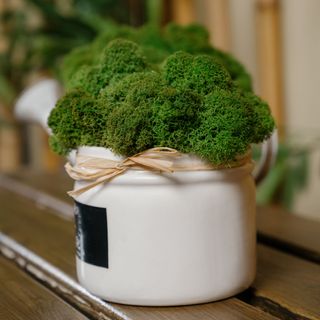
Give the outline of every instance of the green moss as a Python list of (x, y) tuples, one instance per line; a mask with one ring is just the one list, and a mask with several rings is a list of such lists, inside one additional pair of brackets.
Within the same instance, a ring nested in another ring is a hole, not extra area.
[(163, 86), (163, 82), (159, 74), (155, 72), (145, 72), (130, 75), (107, 89), (101, 93), (99, 100), (100, 105), (108, 111), (108, 117), (106, 129), (104, 135), (104, 140), (113, 151), (119, 154), (131, 155), (145, 150), (154, 146), (155, 142), (155, 138), (153, 132), (153, 107), (157, 100), (159, 95), (159, 89)]
[(101, 72), (110, 73), (110, 79), (116, 74), (127, 74), (135, 72), (143, 71), (147, 65), (146, 60), (141, 50), (137, 44), (131, 41), (126, 40), (122, 39), (117, 39), (110, 42), (106, 47), (102, 53), (100, 60)]
[(181, 91), (171, 87), (166, 87), (159, 93), (159, 97), (154, 105), (153, 128), (157, 146), (169, 146), (178, 149), (183, 152), (191, 152), (190, 146), (189, 135), (199, 124), (199, 120), (198, 118), (203, 105), (202, 97), (195, 92), (188, 90)]
[(64, 58), (60, 68), (59, 67), (60, 73), (60, 77), (64, 85), (67, 87), (69, 82), (77, 71), (82, 67), (87, 65), (89, 66), (93, 64), (93, 57), (92, 46), (88, 45), (84, 46), (78, 47), (74, 49), (67, 55)]
[(52, 150), (59, 155), (61, 155), (63, 156), (68, 154), (72, 149), (67, 147), (64, 145), (63, 145), (62, 141), (59, 140), (58, 135), (52, 135), (50, 136), (49, 137), (49, 145)]
[(174, 24), (170, 24), (166, 26), (163, 37), (167, 43), (168, 52), (173, 53), (181, 50), (193, 54), (206, 54), (214, 58), (227, 69), (231, 77), (240, 88), (247, 91), (252, 91), (252, 83), (250, 75), (246, 71), (242, 64), (231, 55), (211, 46), (209, 40), (209, 33), (205, 28), (199, 25), (193, 25), (181, 26)]
[(155, 69), (157, 69), (157, 65), (162, 63), (169, 55), (177, 51), (184, 51), (193, 54), (205, 54), (214, 58), (227, 69), (235, 83), (242, 89), (248, 91), (252, 90), (251, 78), (241, 63), (229, 54), (212, 47), (209, 41), (209, 33), (204, 27), (197, 25), (180, 26), (171, 22), (162, 31), (154, 26), (146, 25), (139, 28), (134, 28), (129, 26), (112, 24), (108, 26), (108, 29), (97, 37), (91, 45), (72, 51), (66, 58), (61, 71), (65, 85), (69, 88), (68, 82), (79, 67), (83, 64), (91, 66), (99, 64), (101, 57), (101, 53), (110, 42), (120, 38), (135, 42), (140, 45), (140, 54), (147, 58), (149, 64)]
[(101, 89), (100, 73), (100, 69), (96, 66), (92, 66), (84, 65), (78, 69), (70, 79), (67, 86), (66, 85), (66, 89), (70, 90), (73, 89), (80, 88), (85, 91), (94, 96), (98, 95)]
[(234, 160), (238, 154), (242, 154), (246, 152), (251, 141), (252, 133), (251, 119), (252, 117), (252, 106), (245, 101), (237, 90), (229, 91), (219, 89), (208, 95), (205, 100), (205, 106), (204, 110), (201, 114), (201, 123), (198, 129), (192, 133), (191, 143), (196, 153), (201, 157), (207, 159), (215, 164), (219, 164)]
[(185, 153), (192, 153), (215, 164), (227, 164), (246, 152), (251, 144), (259, 142), (271, 135), (274, 125), (268, 105), (252, 93), (244, 91), (234, 83), (226, 69), (213, 57), (206, 55), (193, 55), (181, 51), (170, 55), (162, 65), (155, 69), (150, 68), (150, 63), (136, 43), (127, 40), (119, 39), (109, 43), (100, 56), (99, 62), (92, 66), (82, 66), (72, 77), (69, 83), (71, 88), (59, 101), (51, 113), (48, 123), (52, 130), (51, 147), (60, 154), (65, 154), (81, 145), (92, 145), (110, 148), (116, 153), (126, 157), (156, 146), (171, 147)]
[(51, 139), (51, 146), (56, 153), (61, 154), (65, 154), (72, 149), (74, 149), (82, 145), (99, 145), (101, 140), (101, 130), (104, 126), (103, 119), (101, 116), (102, 111), (95, 102), (92, 96), (88, 95), (84, 90), (72, 90), (60, 99), (51, 113), (48, 120), (48, 124), (52, 131), (53, 135)]
[(275, 126), (274, 119), (270, 115), (270, 111), (269, 107), (267, 103), (257, 96), (251, 93), (244, 93), (244, 99), (249, 105), (253, 107), (253, 114), (252, 114), (250, 126), (252, 129), (251, 143), (258, 143), (266, 139), (270, 136), (270, 132), (272, 132)]
[(142, 71), (147, 68), (146, 60), (138, 46), (138, 45), (130, 41), (122, 39), (117, 39), (110, 42), (104, 49), (100, 55), (98, 62), (94, 65), (84, 65), (77, 70), (70, 79), (66, 86), (67, 89), (81, 88), (94, 96), (97, 96), (101, 90), (108, 86), (113, 81), (117, 81), (129, 74)]
[(225, 68), (215, 61), (212, 57), (205, 55), (193, 56), (189, 54), (179, 51), (170, 56), (166, 61), (164, 65), (164, 75), (169, 84), (176, 88), (193, 90), (200, 94), (205, 95), (207, 94), (216, 88), (230, 88), (232, 84), (231, 78)]
[(151, 148), (154, 143), (152, 132), (151, 121), (152, 112), (148, 105), (135, 106), (124, 102), (110, 114), (107, 124), (108, 128), (106, 132), (105, 140), (108, 142), (108, 145), (115, 153), (123, 155), (132, 155), (138, 152)]
[(167, 42), (171, 52), (180, 51), (184, 51), (192, 54), (207, 53), (211, 47), (209, 43), (209, 34), (207, 30), (203, 27), (199, 25), (193, 24), (185, 26), (181, 26), (174, 23), (170, 23), (165, 27), (163, 36), (166, 41)]
[(235, 84), (242, 90), (251, 92), (252, 90), (252, 81), (250, 76), (241, 63), (240, 63), (231, 55), (222, 51), (215, 49), (213, 49), (211, 55), (212, 56), (218, 61), (226, 68)]
[(104, 48), (112, 41), (120, 38), (132, 41), (137, 41), (137, 29), (124, 25), (112, 25), (114, 26), (110, 26), (107, 30), (103, 32), (93, 41), (92, 46), (92, 50), (95, 56), (95, 57), (99, 57)]

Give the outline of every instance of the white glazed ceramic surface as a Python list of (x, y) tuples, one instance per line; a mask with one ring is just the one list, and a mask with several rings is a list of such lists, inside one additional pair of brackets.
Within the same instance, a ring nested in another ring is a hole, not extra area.
[[(77, 201), (88, 205), (107, 208), (109, 263), (108, 269), (92, 265), (77, 259), (77, 272), (80, 283), (93, 293), (106, 300), (126, 304), (160, 306), (194, 304), (222, 299), (233, 295), (247, 288), (252, 282), (255, 276), (255, 249), (256, 239), (255, 216), (255, 185), (251, 173), (254, 166), (250, 163), (238, 168), (210, 171), (178, 172), (171, 174), (161, 174), (143, 171), (131, 170), (102, 186), (98, 186), (77, 197)], [(78, 150), (82, 154), (111, 158), (112, 154), (107, 149), (86, 147)], [(75, 187), (83, 186), (84, 182), (76, 182)]]

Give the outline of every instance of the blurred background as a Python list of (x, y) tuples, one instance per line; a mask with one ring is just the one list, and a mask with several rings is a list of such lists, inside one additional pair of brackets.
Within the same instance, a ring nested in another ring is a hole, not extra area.
[(62, 173), (64, 160), (51, 152), (48, 147), (47, 134), (38, 124), (21, 122), (14, 117), (13, 107), (16, 99), (26, 87), (45, 77), (55, 77), (56, 68), (61, 62), (63, 55), (78, 46), (89, 42), (106, 28), (105, 21), (111, 19), (119, 23), (140, 26), (152, 19), (163, 25), (171, 21), (183, 25), (198, 23), (205, 25), (209, 31), (212, 44), (218, 48), (231, 53), (244, 65), (252, 76), (255, 92), (268, 101), (277, 123), (280, 141), (279, 153), (273, 170), (258, 189), (257, 199), (259, 204), (270, 204), (284, 207), (292, 213), (319, 220), (320, 196), (320, 100), (317, 95), (320, 91), (318, 76), (320, 72), (320, 0), (131, 0), (0, 0), (0, 173), (13, 173), (23, 169), (41, 172)]

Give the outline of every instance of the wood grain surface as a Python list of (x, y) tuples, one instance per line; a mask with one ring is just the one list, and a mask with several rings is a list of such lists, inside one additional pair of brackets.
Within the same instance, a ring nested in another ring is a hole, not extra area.
[(224, 320), (253, 319), (257, 320), (268, 319), (279, 319), (256, 309), (252, 308), (252, 306), (244, 303), (237, 299), (228, 299), (223, 301), (212, 303), (191, 306), (175, 307), (147, 307), (121, 306), (122, 310), (128, 314), (134, 319), (161, 320), (187, 320), (192, 319), (203, 320), (207, 319), (214, 320)]
[(267, 246), (259, 245), (258, 250), (258, 264), (256, 280), (253, 285), (254, 296), (260, 298), (255, 300), (260, 304), (269, 310), (274, 307), (275, 314), (282, 309), (282, 312), (286, 312), (293, 319), (298, 318), (297, 315), (311, 319), (320, 319), (320, 265), (313, 263), (273, 249)]
[[(283, 319), (320, 319), (320, 265), (305, 260), (279, 251), (263, 245), (258, 245), (258, 271), (256, 281), (251, 289), (239, 296), (240, 299), (257, 306)], [(50, 210), (36, 207), (34, 201), (18, 197), (14, 193), (1, 190), (0, 199), (2, 206), (0, 220), (0, 226), (3, 231), (16, 239), (69, 274), (75, 277), (74, 254), (74, 229), (72, 221), (65, 221), (53, 214), (49, 214)], [(294, 248), (300, 248), (304, 251), (320, 254), (319, 240), (320, 232), (320, 224), (303, 219), (278, 210), (259, 208), (258, 213), (258, 226), (260, 233), (264, 235), (271, 245), (275, 247), (280, 243), (286, 243)], [(168, 308), (146, 308), (119, 306), (121, 310), (136, 318), (147, 314), (149, 319), (174, 319), (182, 316), (186, 313), (190, 313), (190, 317), (185, 319), (197, 319), (198, 314), (212, 313), (213, 320), (220, 310), (231, 318), (232, 312), (225, 310), (231, 307), (236, 309), (239, 303), (243, 309), (249, 307), (236, 299), (229, 299), (222, 304), (218, 303), (190, 307)], [(71, 186), (70, 180), (62, 175), (57, 178), (62, 187), (57, 187), (54, 176), (50, 179), (39, 176), (34, 178), (31, 183), (34, 187), (49, 191), (52, 195), (57, 195), (59, 199), (70, 202), (63, 190)], [(20, 182), (29, 181), (30, 175), (19, 175)], [(43, 239), (36, 242), (35, 239)], [(56, 236), (58, 229), (59, 237)]]
[(82, 320), (89, 319), (77, 311), (58, 297), (29, 277), (23, 272), (9, 262), (0, 255), (0, 280), (1, 284), (0, 297), (0, 320), (38, 320), (45, 319), (56, 320), (67, 319)]
[[(15, 195), (8, 191), (0, 190), (0, 200), (1, 204), (0, 221), (0, 228), (2, 232), (13, 238), (73, 277), (75, 277), (75, 260), (74, 229), (73, 222), (64, 220), (42, 208), (37, 206), (31, 201)], [(129, 317), (133, 319), (183, 319), (187, 320), (202, 319), (201, 315), (205, 316), (205, 319), (235, 319), (244, 320), (254, 319), (261, 320), (276, 319), (270, 315), (235, 298), (224, 301), (195, 306), (168, 308), (156, 308), (130, 307), (122, 305), (114, 305), (119, 310), (123, 312)]]
[(67, 202), (72, 203), (72, 199), (65, 193), (73, 188), (73, 183), (72, 179), (68, 177), (67, 173), (61, 168), (61, 172), (57, 174), (47, 173), (42, 173), (38, 171), (22, 170), (16, 173), (9, 176), (15, 180), (23, 183), (29, 186), (43, 191), (53, 195), (59, 199)]
[(259, 234), (259, 240), (264, 243), (297, 255), (315, 262), (320, 263), (320, 223), (315, 221), (309, 220), (290, 213), (278, 207), (259, 207), (257, 213), (257, 222)]
[(27, 199), (16, 196), (10, 192), (4, 191), (0, 189), (0, 201), (1, 205), (0, 216), (0, 230), (33, 251), (41, 255), (43, 258), (48, 260), (57, 267), (62, 269), (69, 274), (75, 277), (75, 230), (73, 222), (63, 220), (50, 211), (36, 205)]
[[(286, 251), (312, 261), (320, 263), (320, 223), (303, 218), (288, 212), (278, 207), (257, 207), (257, 218), (258, 240), (265, 244), (275, 247), (279, 250)], [(21, 182), (27, 186), (46, 192), (71, 205), (73, 200), (66, 194), (66, 190), (71, 190), (73, 182), (63, 170), (60, 174), (42, 174), (38, 172), (31, 172), (25, 170), (11, 176), (16, 181)]]

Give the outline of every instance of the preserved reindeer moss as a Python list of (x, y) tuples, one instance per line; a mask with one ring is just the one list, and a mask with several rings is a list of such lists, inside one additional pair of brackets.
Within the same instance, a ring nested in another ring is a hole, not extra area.
[(131, 41), (120, 39), (109, 42), (102, 51), (95, 64), (82, 66), (71, 78), (70, 88), (51, 112), (48, 123), (53, 133), (50, 143), (53, 150), (61, 154), (66, 154), (71, 150), (83, 145), (111, 148), (116, 153), (127, 157), (153, 147), (161, 146), (175, 148), (181, 152), (194, 154), (215, 164), (227, 164), (232, 161), (239, 155), (246, 153), (251, 143), (258, 143), (269, 137), (274, 128), (274, 123), (267, 104), (252, 93), (241, 89), (235, 84), (230, 75), (220, 62), (208, 55), (193, 55), (180, 51), (171, 55), (160, 65), (155, 67), (143, 54), (140, 47)]
[(159, 97), (154, 106), (153, 129), (156, 140), (156, 145), (161, 146), (169, 146), (186, 153), (192, 152), (190, 145), (189, 137), (192, 131), (196, 129), (199, 124), (199, 116), (201, 113), (203, 106), (203, 98), (195, 92), (191, 90), (181, 90), (170, 87), (165, 87), (160, 93)]
[(84, 91), (80, 89), (70, 91), (58, 101), (55, 107), (52, 111), (48, 120), (48, 125), (52, 130), (53, 134), (50, 140), (51, 146), (58, 154), (66, 155), (71, 149), (74, 149), (81, 145), (95, 145), (101, 141), (102, 128), (104, 127), (103, 118), (103, 109), (99, 108), (94, 98)]
[(85, 65), (79, 68), (77, 72), (70, 79), (66, 86), (68, 89), (77, 88), (81, 88), (85, 90), (89, 93), (95, 96), (99, 95), (100, 90), (104, 88), (114, 79), (118, 80), (129, 74), (145, 70), (147, 66), (145, 58), (140, 51), (138, 45), (130, 41), (119, 39), (117, 39), (110, 42), (102, 52), (97, 64), (91, 66)]
[(116, 75), (121, 74), (129, 74), (135, 72), (143, 71), (147, 66), (146, 60), (137, 44), (133, 42), (120, 39), (112, 40), (103, 51), (100, 57), (100, 71), (102, 76), (106, 76), (110, 79)]
[(115, 39), (120, 38), (129, 40), (139, 44), (143, 55), (147, 57), (148, 62), (156, 68), (156, 65), (160, 64), (171, 54), (177, 51), (183, 51), (193, 54), (205, 54), (214, 58), (226, 68), (235, 84), (245, 91), (252, 91), (251, 78), (243, 66), (234, 58), (229, 54), (215, 48), (210, 45), (208, 31), (203, 27), (199, 25), (195, 25), (181, 26), (171, 23), (162, 30), (152, 26), (146, 25), (139, 28), (135, 28), (128, 26), (110, 25), (108, 29), (104, 32), (90, 45), (76, 49), (66, 56), (61, 68), (61, 77), (66, 87), (69, 87), (68, 83), (72, 78), (74, 73), (82, 64), (89, 65), (94, 65), (100, 57), (102, 51), (108, 43)]
[(74, 49), (67, 55), (64, 57), (63, 62), (61, 66), (61, 70), (60, 74), (62, 82), (67, 86), (68, 83), (72, 78), (77, 71), (77, 70), (83, 66), (87, 66), (92, 64), (93, 61), (92, 61), (94, 54), (92, 47), (93, 46), (87, 45), (83, 46), (81, 46)]
[(226, 89), (231, 87), (232, 81), (228, 72), (213, 58), (209, 56), (203, 55), (196, 56), (194, 57), (181, 51), (172, 55), (167, 59), (164, 70), (164, 75), (169, 84), (176, 88), (185, 89), (191, 89), (204, 96), (216, 88), (224, 88)]
[(158, 97), (162, 82), (159, 74), (154, 72), (146, 72), (142, 73), (135, 73), (125, 78), (120, 82), (110, 87), (101, 94), (99, 101), (101, 107), (109, 110), (104, 134), (104, 138), (108, 145), (114, 152), (124, 155), (132, 155), (138, 152), (143, 151), (152, 147), (156, 144), (155, 138), (153, 130), (154, 104)]

